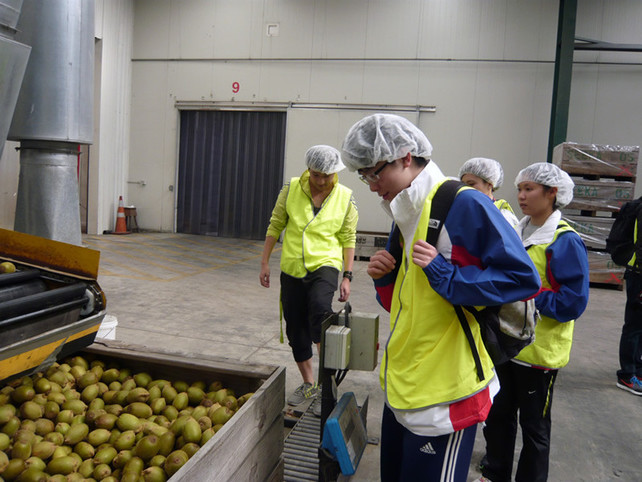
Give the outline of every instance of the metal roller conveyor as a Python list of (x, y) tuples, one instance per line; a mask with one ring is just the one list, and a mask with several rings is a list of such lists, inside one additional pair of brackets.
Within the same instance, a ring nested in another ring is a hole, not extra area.
[[(11, 300), (46, 291), (47, 287), (44, 281), (40, 279), (40, 272), (36, 270), (25, 270), (0, 276), (0, 303)], [(0, 317), (3, 312), (0, 308)]]
[(98, 269), (99, 253), (89, 249), (18, 232), (0, 229), (0, 262), (7, 261), (14, 265), (16, 271), (12, 273), (0, 273), (0, 381), (26, 375), (46, 368), (57, 360), (89, 345), (93, 342), (106, 312), (104, 294), (96, 281)]

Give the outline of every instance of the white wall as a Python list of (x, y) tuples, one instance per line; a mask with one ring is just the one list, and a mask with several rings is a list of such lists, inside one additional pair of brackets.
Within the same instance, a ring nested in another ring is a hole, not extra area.
[[(311, 144), (326, 143), (339, 147), (348, 128), (369, 110), (301, 108), (306, 103), (436, 106), (436, 113), (398, 112), (419, 124), (434, 145), (434, 159), (447, 175), (456, 175), (461, 164), (472, 156), (494, 157), (504, 164), (506, 184), (498, 193), (517, 206), (512, 181), (519, 170), (532, 162), (546, 160), (557, 29), (558, 2), (553, 0), (435, 1), (317, 0), (213, 1), (139, 0), (135, 2), (130, 179), (146, 178), (146, 187), (130, 186), (129, 197), (139, 208), (139, 223), (146, 229), (172, 230), (174, 225), (174, 193), (168, 189), (176, 180), (178, 125), (177, 102), (233, 102), (241, 107), (251, 103), (295, 103), (288, 110), (285, 179), (303, 171), (303, 153)], [(642, 98), (639, 94), (641, 67), (629, 64), (642, 61), (642, 54), (579, 52), (574, 70), (568, 136), (570, 141), (634, 145), (642, 144)], [(634, 1), (594, 1), (579, 1), (577, 35), (614, 42), (642, 43), (642, 4)], [(360, 211), (360, 231), (386, 231), (390, 222), (381, 216), (375, 197), (351, 173), (341, 173), (341, 181), (354, 189)], [(279, 36), (266, 36), (266, 24), (278, 24)], [(239, 93), (232, 93), (232, 82), (240, 83)], [(617, 60), (619, 64), (596, 63)]]
[[(254, 103), (282, 103), (288, 106), (285, 179), (303, 171), (303, 153), (311, 144), (326, 143), (339, 147), (349, 126), (370, 111), (340, 108), (346, 104), (409, 106), (436, 106), (436, 113), (398, 111), (424, 129), (434, 147), (434, 160), (447, 175), (456, 175), (461, 164), (471, 156), (492, 156), (504, 164), (506, 182), (498, 194), (517, 206), (512, 181), (521, 167), (546, 159), (553, 79), (558, 7), (556, 0), (488, 0), (482, 3), (463, 0), (403, 0), (392, 2), (373, 0), (97, 0), (96, 27), (102, 57), (100, 88), (99, 132), (90, 163), (94, 170), (90, 193), (90, 233), (113, 229), (118, 196), (137, 206), (139, 223), (143, 229), (170, 231), (174, 230), (175, 190), (178, 144), (178, 102), (197, 102), (209, 107), (225, 101), (241, 107)], [(575, 52), (568, 132), (568, 141), (631, 145), (642, 145), (642, 96), (638, 95), (642, 72), (641, 53)], [(642, 44), (642, 2), (635, 0), (582, 0), (578, 6), (577, 35), (611, 42)], [(360, 213), (360, 231), (386, 231), (389, 224), (376, 205), (376, 199), (351, 173), (343, 172), (340, 179), (355, 190)], [(16, 166), (7, 147), (0, 163), (0, 226), (11, 227), (14, 219), (7, 220), (17, 183)], [(279, 24), (279, 36), (266, 36), (266, 24)], [(304, 104), (334, 104), (325, 108), (305, 108)], [(232, 92), (232, 82), (240, 83), (239, 93)], [(127, 183), (144, 180), (146, 185)]]

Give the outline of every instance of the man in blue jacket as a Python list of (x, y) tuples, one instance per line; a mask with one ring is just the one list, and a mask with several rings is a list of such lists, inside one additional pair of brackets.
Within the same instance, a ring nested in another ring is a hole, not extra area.
[(385, 395), (381, 447), (381, 480), (386, 481), (427, 480), (466, 481), (478, 422), (486, 420), (499, 385), (490, 357), (483, 345), (478, 324), (470, 314), (466, 314), (486, 377), (480, 381), (467, 337), (459, 322), (453, 305), (490, 306), (526, 299), (534, 295), (540, 288), (539, 276), (515, 231), (488, 197), (471, 188), (462, 188), (453, 202), (435, 247), (425, 242), (433, 195), (446, 178), (431, 159), (432, 147), (425, 135), (407, 119), (391, 114), (375, 114), (359, 121), (350, 129), (343, 143), (343, 162), (382, 199), (381, 205), (394, 221), (387, 247), (371, 257), (367, 271), (374, 281), (379, 301), (390, 312), (391, 328), (381, 365), (380, 379)]

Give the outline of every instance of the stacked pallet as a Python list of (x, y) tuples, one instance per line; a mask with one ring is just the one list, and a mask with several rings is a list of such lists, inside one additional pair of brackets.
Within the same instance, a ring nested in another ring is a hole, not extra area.
[(563, 217), (580, 235), (588, 248), (590, 279), (592, 284), (601, 286), (605, 285), (622, 289), (624, 268), (614, 264), (606, 250), (606, 240), (616, 215), (622, 205), (634, 198), (637, 167), (639, 155), (639, 146), (629, 146), (582, 144), (567, 142), (555, 147), (553, 154), (553, 163), (559, 166), (571, 176), (575, 184), (573, 201), (563, 211)]

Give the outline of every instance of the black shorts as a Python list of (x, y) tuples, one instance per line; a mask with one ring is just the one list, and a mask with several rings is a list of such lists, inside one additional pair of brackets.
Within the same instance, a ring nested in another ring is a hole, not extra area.
[(321, 342), (321, 325), (324, 319), (333, 312), (332, 307), (332, 301), (338, 285), (338, 270), (331, 267), (322, 267), (309, 273), (303, 278), (296, 278), (281, 272), (281, 300), (284, 318), (286, 322), (286, 333), (295, 361), (300, 362), (306, 361), (312, 357), (312, 344)]

